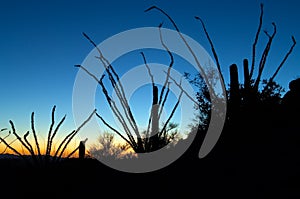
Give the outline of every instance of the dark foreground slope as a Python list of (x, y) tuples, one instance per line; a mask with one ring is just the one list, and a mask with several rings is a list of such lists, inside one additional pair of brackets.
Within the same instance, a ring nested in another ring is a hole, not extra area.
[(180, 158), (172, 164), (160, 170), (152, 172), (139, 174), (127, 173), (115, 170), (106, 166), (94, 159), (66, 159), (57, 164), (46, 167), (39, 168), (27, 166), (21, 159), (0, 159), (0, 165), (1, 173), (0, 180), (1, 184), (0, 188), (2, 194), (15, 196), (19, 195), (28, 196), (35, 196), (38, 198), (44, 198), (45, 196), (75, 198), (106, 198), (110, 197), (141, 198), (148, 197), (159, 198), (163, 197), (206, 198), (220, 197), (249, 198), (291, 198), (299, 197), (300, 168), (299, 153), (295, 151), (291, 152), (291, 148), (278, 149), (275, 145), (284, 144), (288, 147), (292, 147), (292, 141), (289, 146), (284, 139), (277, 140), (274, 145), (274, 139), (267, 143), (259, 146), (259, 142), (252, 144), (252, 148), (235, 148), (234, 141), (229, 142), (225, 139), (226, 133), (225, 131), (216, 147), (208, 156), (202, 159), (197, 158), (197, 149), (199, 148), (198, 137), (188, 151)]
[(298, 114), (300, 110), (294, 104), (290, 110), (278, 107), (259, 104), (246, 109), (241, 109), (226, 123), (220, 138), (213, 150), (203, 160), (197, 157), (205, 133), (198, 132), (191, 146), (180, 158), (165, 168), (150, 173), (127, 173), (115, 170), (106, 166), (94, 159), (66, 159), (58, 163), (39, 168), (26, 165), (23, 160), (18, 158), (8, 159), (0, 159), (0, 197), (8, 195), (15, 199), (18, 195), (42, 198), (46, 196), (62, 198), (106, 198), (110, 197), (141, 198), (161, 198), (165, 197), (188, 198), (285, 198), (300, 198), (300, 126)]

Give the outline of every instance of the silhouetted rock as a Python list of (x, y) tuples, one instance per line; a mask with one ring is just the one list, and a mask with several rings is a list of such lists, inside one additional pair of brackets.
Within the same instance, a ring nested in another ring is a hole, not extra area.
[(300, 105), (300, 78), (293, 80), (289, 83), (289, 91), (287, 91), (282, 100), (282, 107), (284, 112), (284, 116), (286, 120), (289, 120), (289, 124), (292, 125), (299, 125), (299, 121)]

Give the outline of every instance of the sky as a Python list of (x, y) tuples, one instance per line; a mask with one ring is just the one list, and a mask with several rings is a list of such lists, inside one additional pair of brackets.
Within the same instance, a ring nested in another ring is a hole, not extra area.
[[(41, 138), (45, 138), (50, 124), (52, 107), (56, 104), (56, 122), (65, 115), (67, 115), (65, 123), (61, 129), (61, 133), (65, 134), (76, 128), (73, 116), (73, 106), (72, 97), (74, 85), (78, 71), (73, 65), (81, 64), (94, 48), (81, 33), (86, 33), (98, 44), (114, 35), (127, 30), (144, 27), (156, 27), (164, 21), (164, 27), (174, 29), (166, 18), (161, 13), (154, 11), (145, 14), (144, 10), (153, 5), (158, 6), (166, 11), (175, 21), (182, 32), (200, 43), (212, 57), (209, 45), (199, 22), (195, 20), (194, 15), (202, 18), (212, 39), (219, 58), (226, 86), (229, 82), (229, 66), (235, 62), (241, 71), (243, 58), (251, 59), (252, 46), (259, 21), (260, 3), (264, 4), (263, 30), (272, 31), (272, 21), (277, 24), (277, 34), (274, 40), (263, 76), (267, 79), (275, 70), (292, 44), (291, 36), (294, 35), (297, 41), (300, 40), (300, 28), (298, 19), (300, 19), (299, 2), (295, 0), (266, 0), (262, 1), (250, 0), (241, 1), (235, 0), (226, 0), (222, 1), (214, 0), (208, 1), (180, 0), (168, 1), (141, 0), (125, 1), (83, 1), (79, 0), (73, 1), (33, 1), (2, 0), (0, 4), (0, 96), (0, 128), (9, 128), (9, 119), (14, 122), (19, 133), (23, 134), (30, 129), (30, 118), (31, 112), (35, 112), (36, 127)], [(300, 50), (297, 44), (294, 50), (275, 80), (287, 90), (289, 81), (300, 76), (299, 64)], [(120, 69), (122, 74), (131, 68), (143, 64), (142, 58), (137, 56), (137, 61), (131, 59), (132, 66), (127, 62), (128, 67)], [(257, 52), (259, 56), (267, 40), (266, 36), (262, 34), (257, 47)], [(163, 61), (166, 65), (166, 60), (161, 60), (159, 53), (151, 52), (149, 57), (158, 57), (156, 61)], [(138, 98), (136, 106), (142, 106), (144, 101)], [(98, 104), (103, 106), (103, 100), (99, 99)]]

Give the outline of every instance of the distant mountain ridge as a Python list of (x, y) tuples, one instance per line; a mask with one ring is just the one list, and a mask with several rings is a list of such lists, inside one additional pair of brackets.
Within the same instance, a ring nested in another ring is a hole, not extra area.
[(11, 154), (0, 154), (0, 159), (21, 159), (21, 157), (17, 155)]
[[(0, 160), (5, 160), (3, 159), (7, 160), (11, 160), (22, 159), (22, 157), (18, 155), (12, 154), (0, 154)], [(23, 155), (23, 157), (32, 158), (32, 156), (30, 155)], [(62, 157), (61, 156), (61, 160), (63, 160), (66, 158)], [(45, 155), (41, 155), (42, 159)], [(53, 158), (51, 155), (50, 160)]]

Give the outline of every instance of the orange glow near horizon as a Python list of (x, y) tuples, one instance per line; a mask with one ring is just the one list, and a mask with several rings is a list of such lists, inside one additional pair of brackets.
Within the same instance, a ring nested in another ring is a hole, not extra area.
[[(6, 139), (6, 141), (12, 147), (21, 154), (24, 155), (30, 155), (30, 152), (17, 140), (11, 140), (7, 141)], [(62, 155), (62, 157), (66, 157), (67, 156), (78, 147), (79, 143), (79, 141), (74, 140), (69, 143), (69, 144)], [(4, 143), (0, 143), (0, 154), (13, 154), (17, 155), (13, 150), (7, 147)], [(53, 156), (58, 148), (62, 140), (61, 141), (57, 141), (52, 144), (50, 155), (52, 155)], [(41, 155), (45, 155), (46, 153), (46, 143), (40, 141), (39, 144), (40, 151)], [(35, 154), (38, 155), (38, 151), (34, 141), (32, 140), (30, 141), (29, 141), (33, 148)], [(73, 157), (77, 157), (78, 153), (78, 151), (77, 151), (71, 156)], [(58, 154), (59, 155), (64, 145), (63, 145), (60, 150)]]

